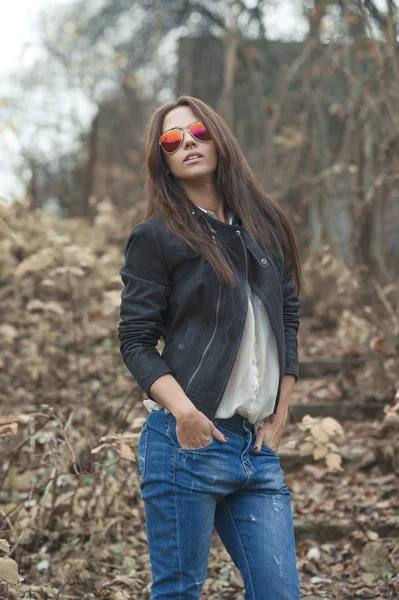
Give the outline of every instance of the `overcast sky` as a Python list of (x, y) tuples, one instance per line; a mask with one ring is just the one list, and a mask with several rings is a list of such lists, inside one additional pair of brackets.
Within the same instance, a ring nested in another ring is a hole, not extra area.
[[(11, 93), (10, 82), (14, 75), (17, 77), (22, 65), (25, 69), (37, 58), (42, 54), (40, 40), (36, 32), (35, 22), (40, 11), (44, 9), (48, 12), (52, 11), (56, 12), (60, 5), (76, 4), (76, 0), (12, 0), (8, 2), (3, 0), (2, 12), (0, 22), (0, 98)], [(307, 28), (306, 21), (302, 15), (302, 0), (286, 0), (279, 2), (270, 2), (266, 15), (267, 36), (271, 39), (303, 39)], [(24, 188), (23, 182), (18, 180), (12, 170), (12, 165), (16, 164), (18, 153), (19, 134), (3, 128), (0, 134), (0, 196), (12, 199), (20, 196)], [(30, 109), (31, 103), (33, 108), (33, 99), (28, 99), (24, 93), (24, 103), (26, 99), (26, 115), (30, 115), (30, 121), (38, 122), (38, 117)], [(84, 101), (72, 99), (76, 106), (82, 106), (82, 110), (90, 116), (90, 109)], [(386, 7), (385, 0), (377, 0), (376, 4), (384, 11)], [(28, 124), (18, 123), (19, 128), (27, 132), (29, 128)], [(37, 141), (38, 145), (46, 145), (50, 143), (38, 137)], [(101, 4), (102, 0), (86, 0), (92, 5), (96, 3)], [(247, 6), (252, 2), (257, 0), (247, 0)]]
[[(21, 66), (28, 67), (41, 52), (40, 38), (35, 33), (36, 29), (35, 24), (36, 19), (41, 9), (54, 10), (61, 4), (67, 4), (66, 0), (11, 0), (10, 2), (3, 1), (0, 23), (0, 98), (11, 96), (12, 101), (12, 87), (10, 83), (13, 76), (17, 76)], [(23, 193), (25, 186), (24, 182), (17, 178), (12, 168), (18, 163), (19, 145), (18, 130), (15, 134), (7, 127), (2, 129), (0, 136), (0, 196), (5, 198), (12, 202), (13, 198), (19, 198)], [(2, 120), (0, 112), (0, 128)]]
[(18, 61), (24, 43), (39, 43), (32, 26), (34, 18), (40, 10), (43, 7), (65, 3), (65, 0), (23, 0), (11, 0), (11, 2), (4, 2), (2, 9), (2, 17), (0, 20), (0, 74), (2, 77), (6, 73), (18, 68)]

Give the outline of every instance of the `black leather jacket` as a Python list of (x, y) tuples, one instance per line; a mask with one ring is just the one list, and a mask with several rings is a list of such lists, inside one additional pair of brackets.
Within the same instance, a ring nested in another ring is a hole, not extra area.
[[(165, 373), (172, 373), (196, 408), (213, 420), (227, 384), (239, 347), (245, 322), (248, 299), (246, 287), (247, 280), (266, 307), (276, 339), (279, 354), (280, 376), (274, 409), (276, 414), (284, 374), (291, 373), (298, 380), (298, 351), (297, 338), (300, 304), (291, 271), (285, 273), (283, 262), (277, 252), (265, 253), (235, 215), (231, 225), (214, 218), (193, 204), (192, 211), (204, 226), (211, 230), (214, 241), (224, 245), (239, 283), (234, 290), (219, 281), (211, 266), (184, 242), (167, 232), (160, 216), (153, 217), (135, 227), (127, 239), (124, 264), (120, 270), (124, 288), (121, 295), (120, 318), (118, 333), (123, 361), (139, 385), (152, 400), (149, 390), (154, 381)], [(162, 355), (156, 348), (161, 335), (165, 343)]]

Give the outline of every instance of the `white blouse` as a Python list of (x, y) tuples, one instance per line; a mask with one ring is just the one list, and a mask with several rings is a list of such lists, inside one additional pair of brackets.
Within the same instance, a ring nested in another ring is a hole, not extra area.
[[(231, 417), (237, 412), (248, 420), (254, 427), (255, 435), (268, 416), (272, 414), (278, 390), (279, 374), (279, 361), (277, 344), (267, 311), (263, 303), (247, 282), (248, 306), (242, 338), (232, 371), (221, 401), (218, 407), (214, 418), (226, 419)], [(146, 399), (142, 402), (149, 412), (164, 409), (167, 414), (171, 413), (160, 404), (150, 399)], [(214, 212), (199, 207), (213, 217), (217, 218)], [(232, 224), (233, 213), (229, 211), (229, 223)]]

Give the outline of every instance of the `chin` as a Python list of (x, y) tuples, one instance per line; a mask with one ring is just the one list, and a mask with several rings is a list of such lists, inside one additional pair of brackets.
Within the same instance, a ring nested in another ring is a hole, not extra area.
[(205, 168), (201, 168), (195, 169), (193, 168), (191, 173), (184, 172), (184, 175), (189, 178), (191, 177), (189, 176), (199, 176), (197, 175), (206, 176), (211, 176), (215, 173), (216, 169), (216, 165), (215, 168), (211, 168), (208, 166)]

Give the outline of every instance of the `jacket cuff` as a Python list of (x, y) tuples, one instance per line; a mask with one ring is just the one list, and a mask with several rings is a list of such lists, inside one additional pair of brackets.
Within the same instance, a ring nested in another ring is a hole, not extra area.
[(172, 370), (169, 367), (163, 360), (162, 362), (164, 366), (160, 365), (159, 364), (160, 369), (156, 372), (155, 373), (153, 369), (152, 372), (152, 376), (150, 380), (145, 384), (145, 387), (140, 386), (144, 389), (148, 399), (158, 402), (150, 393), (149, 390), (154, 382), (160, 377), (166, 374), (173, 374)]
[(285, 374), (291, 374), (295, 376), (295, 383), (298, 381), (299, 377), (299, 366), (298, 357), (292, 354), (286, 354), (285, 370), (284, 371)]
[(152, 384), (161, 376), (168, 373), (173, 374), (172, 370), (163, 359), (156, 348), (146, 348), (140, 347), (134, 349), (131, 353), (127, 352), (123, 355), (123, 359), (127, 368), (133, 376), (139, 386), (146, 394), (149, 399), (156, 401), (157, 400), (150, 395), (149, 390)]

